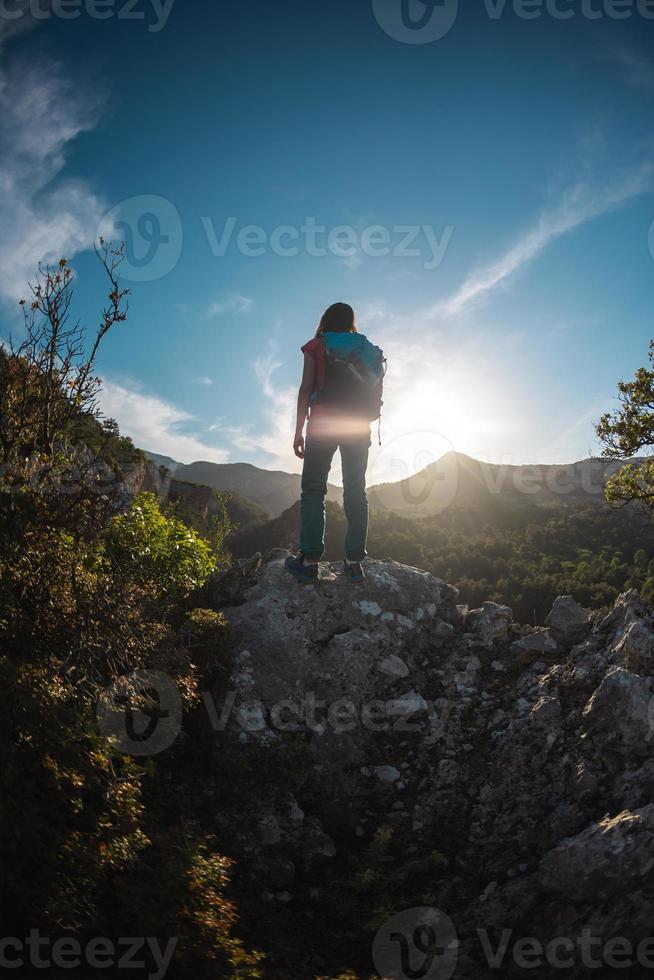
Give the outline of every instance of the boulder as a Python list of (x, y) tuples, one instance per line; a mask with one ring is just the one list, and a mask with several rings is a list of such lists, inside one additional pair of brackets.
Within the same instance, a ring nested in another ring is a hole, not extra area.
[(642, 675), (654, 675), (654, 634), (647, 624), (639, 620), (635, 620), (629, 624), (616, 647), (616, 652), (624, 657), (624, 664), (629, 670)]
[[(236, 641), (237, 651), (247, 650), (249, 686), (256, 688), (258, 699), (268, 704), (318, 686), (323, 697), (337, 697), (346, 692), (358, 698), (374, 693), (382, 665), (406, 676), (415, 670), (416, 656), (430, 648), (433, 630), (440, 632), (442, 623), (456, 618), (457, 590), (428, 573), (391, 562), (367, 562), (365, 587), (356, 589), (338, 573), (338, 567), (324, 563), (321, 572), (323, 577), (314, 585), (303, 585), (285, 571), (283, 560), (277, 558), (267, 563), (230, 573), (245, 590), (238, 594), (237, 604), (224, 609)], [(237, 673), (233, 678), (238, 690), (244, 686)], [(221, 591), (217, 582), (213, 589)]]
[(553, 635), (551, 629), (545, 628), (538, 628), (527, 635), (511, 643), (510, 651), (524, 663), (530, 663), (543, 657), (554, 658), (561, 654), (562, 650)]
[(467, 633), (473, 635), (475, 640), (486, 649), (491, 650), (497, 641), (507, 641), (512, 620), (512, 612), (509, 607), (490, 601), (485, 601), (480, 609), (473, 610), (468, 613), (465, 624)]
[(646, 756), (652, 754), (652, 742), (654, 715), (652, 708), (651, 681), (621, 668), (613, 668), (606, 675), (584, 709), (583, 718), (587, 733), (602, 736), (604, 745), (629, 756)]
[(647, 884), (650, 888), (654, 883), (654, 803), (634, 812), (624, 811), (612, 818), (608, 816), (596, 823), (592, 824), (575, 837), (564, 840), (540, 860), (539, 881), (545, 891), (563, 895), (574, 901), (592, 901), (598, 904), (608, 899), (617, 892), (629, 890), (633, 892)]
[(637, 590), (631, 589), (619, 596), (615, 603), (613, 608), (601, 621), (599, 625), (599, 632), (605, 636), (613, 639), (613, 646), (618, 645), (631, 625), (639, 621), (647, 621), (648, 612), (644, 603), (641, 599)]
[(367, 767), (363, 767), (361, 771), (363, 775), (374, 777), (384, 783), (393, 783), (397, 781), (401, 778), (401, 773), (396, 767), (386, 765), (388, 766)]
[(588, 614), (571, 596), (561, 596), (556, 599), (551, 611), (546, 619), (546, 626), (550, 628), (552, 636), (565, 648), (569, 648), (581, 641), (588, 631), (590, 624), (590, 618)]
[(409, 669), (403, 660), (394, 655), (390, 655), (381, 661), (379, 668), (381, 671), (390, 677), (401, 678), (408, 676)]

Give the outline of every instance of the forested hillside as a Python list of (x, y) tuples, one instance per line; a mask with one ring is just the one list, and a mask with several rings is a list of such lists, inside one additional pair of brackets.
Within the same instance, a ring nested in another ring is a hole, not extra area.
[[(642, 514), (629, 507), (616, 510), (597, 504), (540, 506), (522, 499), (518, 509), (501, 499), (473, 508), (454, 506), (437, 516), (414, 521), (386, 510), (372, 509), (369, 550), (373, 557), (391, 559), (425, 569), (459, 587), (462, 601), (476, 608), (485, 598), (512, 605), (520, 621), (542, 624), (557, 594), (572, 594), (581, 604), (598, 608), (610, 605), (622, 591), (635, 586), (650, 600), (654, 597), (654, 528)], [(277, 519), (254, 529), (236, 533), (229, 544), (236, 556), (244, 557), (273, 547), (296, 548), (299, 524), (299, 503)], [(337, 504), (328, 504), (327, 556), (331, 561), (341, 559), (346, 517)]]

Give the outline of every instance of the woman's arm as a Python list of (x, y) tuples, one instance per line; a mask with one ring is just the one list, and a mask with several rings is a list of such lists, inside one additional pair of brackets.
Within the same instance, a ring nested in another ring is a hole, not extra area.
[(308, 415), (310, 398), (315, 385), (316, 369), (314, 357), (305, 352), (303, 375), (298, 395), (296, 428), (293, 445), (295, 455), (299, 458), (304, 458), (304, 449), (305, 445), (303, 433), (304, 425)]

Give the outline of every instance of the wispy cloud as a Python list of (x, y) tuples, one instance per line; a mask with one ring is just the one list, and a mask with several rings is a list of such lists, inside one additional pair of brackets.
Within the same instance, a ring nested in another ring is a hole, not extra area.
[[(103, 202), (84, 181), (62, 178), (68, 148), (78, 135), (93, 128), (99, 115), (100, 102), (85, 90), (73, 86), (59, 65), (43, 60), (16, 60), (0, 69), (0, 223), (2, 230), (0, 249), (0, 297), (15, 301), (26, 294), (26, 280), (33, 277), (38, 261), (53, 261), (64, 255), (69, 257), (90, 247), (105, 209)], [(0, 26), (0, 50), (19, 29), (2, 22)], [(23, 31), (34, 25), (26, 16), (15, 22)]]
[(229, 314), (236, 315), (242, 315), (250, 312), (253, 306), (253, 300), (249, 298), (236, 293), (232, 293), (219, 300), (212, 303), (209, 308), (207, 315), (211, 318)]
[(281, 367), (281, 363), (277, 359), (277, 348), (275, 343), (271, 342), (268, 354), (264, 358), (259, 358), (253, 362), (253, 369), (259, 383), (265, 396), (269, 398), (275, 398), (276, 394), (275, 388), (273, 384), (273, 377), (275, 372)]
[(277, 357), (276, 343), (271, 342), (268, 353), (254, 362), (252, 367), (266, 401), (263, 411), (263, 423), (255, 428), (249, 426), (223, 430), (229, 437), (236, 448), (242, 452), (264, 454), (263, 463), (266, 467), (296, 472), (300, 469), (300, 462), (294, 455), (292, 447), (297, 390), (290, 386), (276, 385), (274, 375), (281, 365)]
[(201, 433), (185, 431), (197, 421), (192, 415), (169, 402), (156, 396), (143, 393), (137, 389), (117, 382), (104, 381), (100, 402), (101, 408), (106, 417), (114, 418), (118, 421), (122, 433), (130, 437), (138, 447), (171, 457), (185, 464), (199, 460), (218, 463), (226, 462), (230, 456), (227, 449), (208, 444), (203, 439)]
[(197, 383), (205, 387), (209, 387), (213, 386), (213, 379), (207, 376), (201, 376), (196, 379)]
[(647, 163), (614, 185), (597, 188), (585, 183), (579, 183), (567, 191), (556, 206), (543, 212), (534, 227), (505, 252), (496, 262), (474, 271), (453, 295), (428, 310), (429, 317), (455, 316), (464, 312), (488, 294), (504, 284), (523, 267), (537, 257), (554, 241), (599, 216), (615, 210), (644, 193), (651, 188), (654, 165)]
[(654, 92), (654, 62), (633, 48), (625, 46), (612, 46), (608, 52), (609, 58), (620, 70), (626, 83), (649, 93)]

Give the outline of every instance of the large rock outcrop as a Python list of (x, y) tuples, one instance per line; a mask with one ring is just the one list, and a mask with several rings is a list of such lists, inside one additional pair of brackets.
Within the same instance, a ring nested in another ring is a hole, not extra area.
[[(210, 584), (209, 596), (231, 622), (234, 645), (232, 675), (215, 695), (220, 704), (231, 698), (226, 730), (216, 733), (217, 744), (235, 751), (302, 743), (309, 759), (305, 775), (291, 794), (264, 791), (249, 812), (221, 818), (261, 895), (263, 908), (295, 910), (299, 930), (320, 919), (326, 879), (340, 867), (342, 875), (383, 826), (392, 837), (393, 868), (409, 868), (402, 889), (388, 888), (387, 911), (405, 914), (409, 905), (434, 907), (451, 918), (461, 945), (455, 971), (433, 976), (471, 978), (537, 976), (613, 976), (616, 940), (633, 949), (634, 971), (620, 969), (619, 976), (649, 976), (641, 961), (654, 919), (654, 775), (651, 665), (654, 657), (652, 617), (634, 591), (621, 596), (608, 616), (588, 615), (567, 596), (556, 602), (547, 630), (516, 626), (508, 608), (491, 603), (471, 612), (459, 605), (456, 589), (426, 573), (390, 562), (369, 562), (366, 585), (354, 588), (327, 565), (317, 586), (304, 587), (285, 573), (281, 554), (264, 561), (257, 558)], [(598, 968), (589, 968), (583, 936), (588, 934), (602, 942), (592, 948)], [(413, 866), (432, 868), (422, 878)]]

